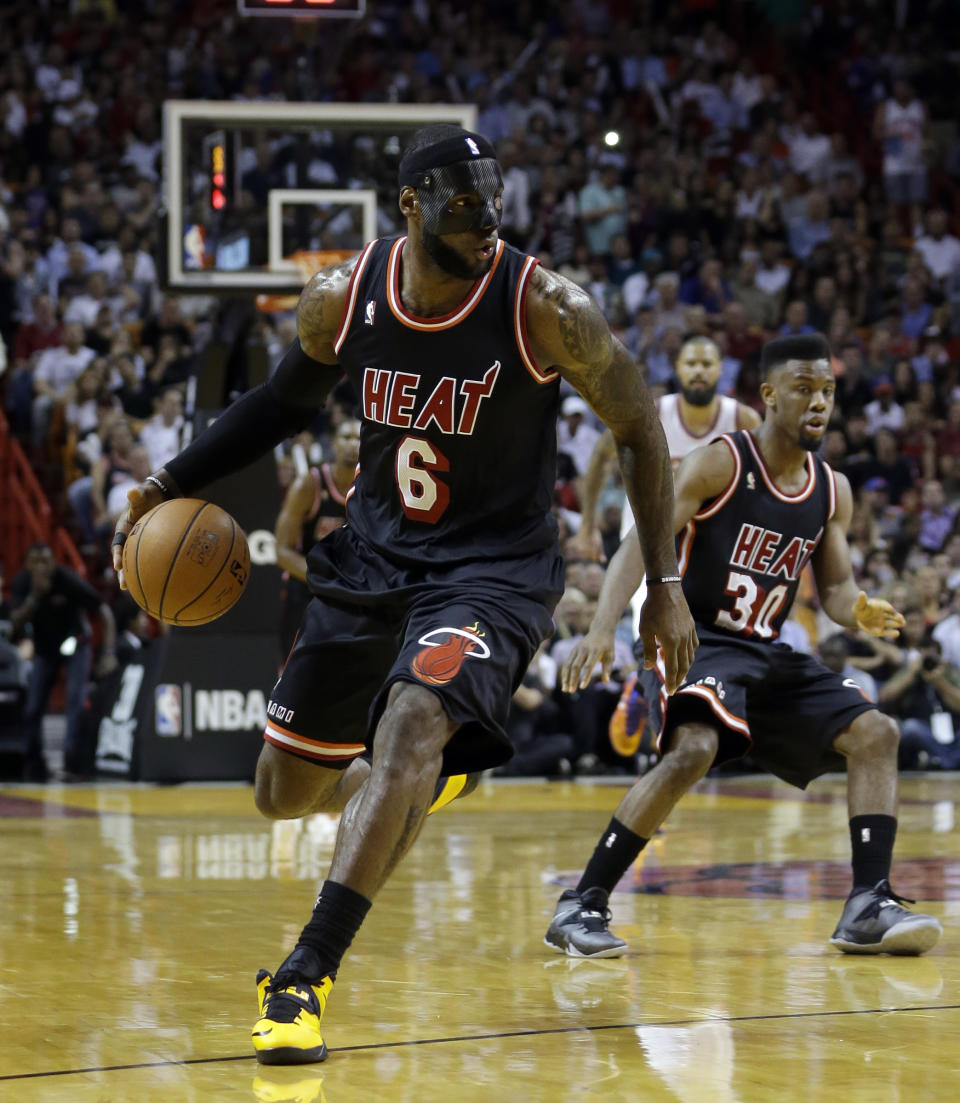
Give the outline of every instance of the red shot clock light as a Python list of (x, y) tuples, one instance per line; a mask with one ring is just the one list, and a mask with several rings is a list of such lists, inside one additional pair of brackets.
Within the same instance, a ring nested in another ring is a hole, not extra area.
[(217, 211), (223, 210), (227, 202), (228, 175), (226, 145), (226, 135), (224, 131), (218, 130), (206, 136), (203, 143), (205, 164), (209, 183), (208, 190), (208, 201), (211, 208)]

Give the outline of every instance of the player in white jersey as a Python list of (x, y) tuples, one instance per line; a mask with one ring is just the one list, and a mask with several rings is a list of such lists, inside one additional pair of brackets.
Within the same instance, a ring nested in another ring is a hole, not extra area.
[[(679, 393), (664, 395), (656, 403), (674, 472), (687, 454), (719, 435), (758, 426), (761, 418), (756, 411), (730, 397), (716, 394), (722, 366), (720, 348), (710, 338), (692, 337), (681, 348), (674, 368), (681, 388)], [(594, 448), (584, 479), (582, 494), (582, 518), (580, 530), (571, 541), (571, 550), (583, 558), (598, 559), (603, 555), (596, 523), (597, 507), (609, 467), (616, 455), (612, 436), (608, 430), (602, 434)], [(624, 509), (623, 536), (632, 524), (629, 509)]]

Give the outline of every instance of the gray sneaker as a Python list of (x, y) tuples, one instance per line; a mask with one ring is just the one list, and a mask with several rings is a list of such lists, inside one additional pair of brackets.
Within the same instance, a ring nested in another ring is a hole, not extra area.
[(872, 954), (919, 955), (932, 948), (942, 933), (942, 925), (935, 916), (912, 913), (901, 904), (914, 902), (895, 893), (887, 880), (882, 880), (873, 887), (855, 890), (847, 899), (840, 921), (829, 942), (845, 953), (860, 954)]
[(544, 939), (545, 944), (568, 956), (578, 958), (607, 958), (623, 956), (627, 948), (626, 942), (612, 934), (609, 929), (611, 913), (607, 903), (607, 894), (602, 888), (591, 888), (580, 894), (574, 890), (565, 890), (559, 900), (552, 920)]

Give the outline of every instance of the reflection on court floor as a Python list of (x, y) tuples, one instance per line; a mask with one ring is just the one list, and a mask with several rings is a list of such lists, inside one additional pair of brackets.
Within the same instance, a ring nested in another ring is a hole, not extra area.
[(476, 794), (431, 818), (413, 851), (381, 894), (345, 962), (326, 1013), (329, 1060), (322, 1067), (258, 1068), (249, 1047), (258, 966), (273, 968), (298, 936), (332, 853), (337, 819), (325, 815), (271, 825), (256, 814), (248, 786), (7, 788), (0, 791), (4, 891), (0, 896), (0, 1013), (7, 1028), (0, 1056), (0, 1100), (162, 1100), (433, 1101), (680, 1101), (684, 1103), (756, 1103), (843, 1098), (845, 1103), (954, 1103), (960, 1078), (960, 953), (960, 844), (956, 833), (957, 777), (941, 775), (905, 779), (893, 885), (944, 921), (943, 941), (924, 958), (846, 958), (827, 945), (846, 889), (848, 837), (842, 779), (825, 779), (808, 794), (754, 778), (707, 781), (685, 799), (612, 898), (615, 931), (630, 943), (630, 955), (615, 961), (576, 961), (551, 953), (541, 941), (561, 885), (572, 883), (623, 790), (606, 785), (484, 783)]

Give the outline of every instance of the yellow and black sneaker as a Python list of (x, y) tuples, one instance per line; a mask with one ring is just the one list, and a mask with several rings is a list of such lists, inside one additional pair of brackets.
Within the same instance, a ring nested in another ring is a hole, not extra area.
[(481, 777), (481, 772), (466, 774), (459, 774), (439, 777), (436, 784), (434, 798), (428, 810), (428, 815), (438, 811), (455, 800), (468, 795), (475, 790)]
[(267, 970), (260, 970), (257, 975), (259, 1017), (251, 1033), (257, 1059), (263, 1065), (289, 1065), (319, 1062), (326, 1059), (328, 1051), (321, 1034), (320, 1024), (327, 1000), (333, 984), (333, 977), (325, 976), (317, 983), (299, 982), (293, 977), (282, 978), (278, 984)]

